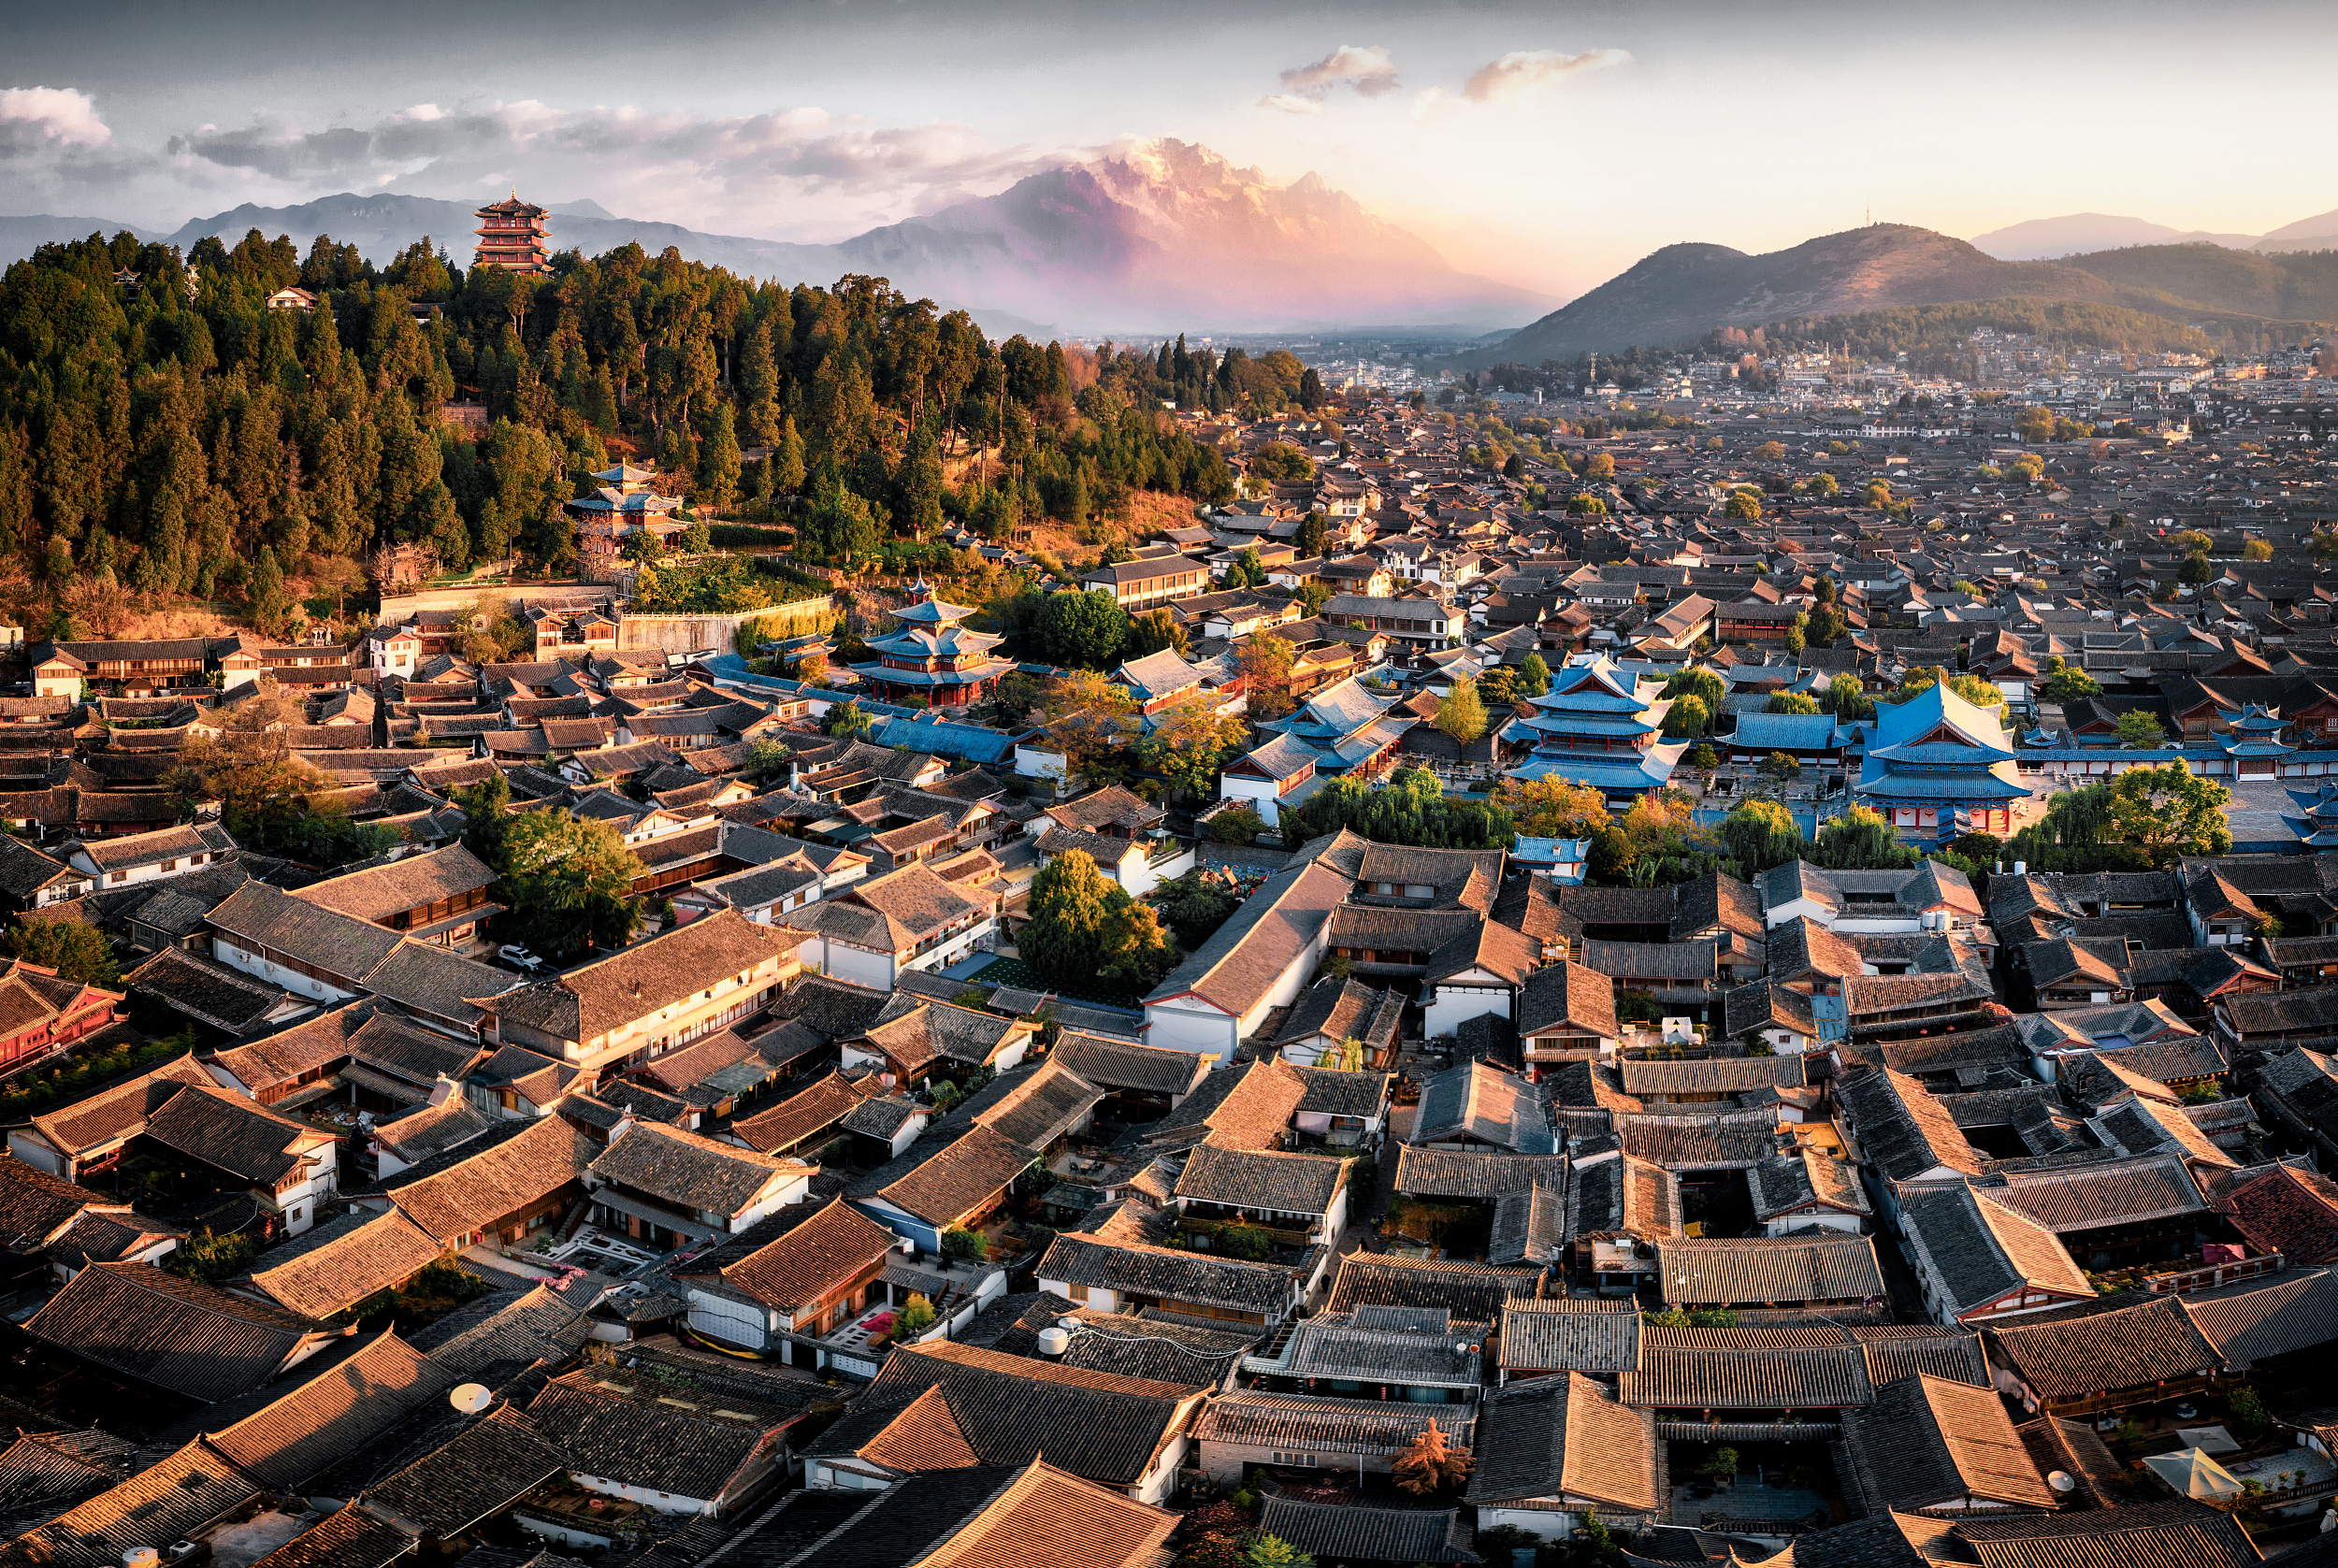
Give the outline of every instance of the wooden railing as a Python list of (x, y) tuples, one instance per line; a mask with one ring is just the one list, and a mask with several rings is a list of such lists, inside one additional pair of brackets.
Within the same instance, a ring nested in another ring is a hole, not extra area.
[(2267, 1256), (2244, 1259), (2236, 1263), (2221, 1264), (2177, 1272), (2143, 1276), (2140, 1282), (2143, 1289), (2154, 1294), (2179, 1295), (2215, 1287), (2284, 1271), (2287, 1266), (2284, 1254), (2277, 1253)]

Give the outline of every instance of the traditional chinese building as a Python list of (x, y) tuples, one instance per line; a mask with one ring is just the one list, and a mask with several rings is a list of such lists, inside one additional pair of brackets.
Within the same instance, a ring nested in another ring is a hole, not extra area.
[(1665, 786), (1689, 742), (1663, 741), (1662, 726), (1673, 700), (1660, 696), (1664, 678), (1650, 669), (1622, 665), (1603, 655), (1579, 657), (1555, 671), (1548, 694), (1529, 699), (1536, 712), (1503, 726), (1498, 738), (1508, 744), (1531, 744), (1533, 754), (1511, 774), (1524, 780), (1554, 775), (1599, 789), (1614, 802)]
[(1299, 806), (1325, 782), (1337, 777), (1375, 778), (1394, 765), (1398, 743), (1414, 720), (1392, 700), (1377, 698), (1351, 678), (1319, 692), (1285, 717), (1257, 722), (1256, 728), (1272, 736), (1267, 741), (1228, 763), (1221, 773), (1220, 798), (1248, 800), (1269, 825), (1278, 823), (1278, 810)]
[(1873, 736), (1855, 793), (1860, 802), (1883, 813), (1905, 839), (1949, 839), (1968, 831), (2009, 834), (2013, 804), (2030, 793), (2017, 776), (2013, 746), (1995, 709), (1983, 709), (1954, 693), (1942, 681), (1898, 705), (1879, 704)]
[(479, 240), (472, 266), (488, 266), (527, 276), (543, 276), (551, 269), (543, 208), (520, 201), (514, 190), (510, 199), (475, 209), (482, 225), (475, 231)]
[(645, 530), (662, 539), (689, 526), (672, 516), (681, 504), (677, 497), (654, 492), (655, 471), (621, 463), (590, 476), (597, 488), (564, 504), (565, 512), (578, 524), (584, 552), (589, 563), (605, 566), (614, 563), (627, 537)]
[(892, 612), (897, 630), (867, 643), (879, 656), (879, 663), (851, 666), (853, 672), (888, 700), (919, 696), (934, 706), (956, 705), (987, 699), (996, 681), (1014, 668), (1009, 661), (991, 655), (1002, 638), (974, 632), (959, 625), (975, 610), (942, 601), (921, 579), (911, 588), (911, 603)]

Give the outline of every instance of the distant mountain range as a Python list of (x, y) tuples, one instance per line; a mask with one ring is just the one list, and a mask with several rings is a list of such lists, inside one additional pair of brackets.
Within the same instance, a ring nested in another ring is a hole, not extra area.
[(2262, 236), (2180, 230), (2137, 218), (2086, 213), (2028, 221), (1973, 237), (1971, 243), (1988, 255), (2009, 261), (2059, 258), (2123, 247), (2181, 243), (2204, 243), (2267, 253), (2338, 248), (2338, 209), (2281, 227)]
[(1914, 306), (2009, 299), (2097, 302), (2186, 322), (2247, 317), (2269, 322), (2338, 322), (2338, 253), (2262, 253), (2193, 243), (2138, 246), (2070, 256), (2057, 263), (2000, 261), (1961, 239), (1906, 225), (1878, 224), (1816, 238), (1780, 252), (1756, 256), (1711, 244), (1678, 244), (1661, 249), (1613, 279), (1469, 359), (1487, 364), (1567, 358), (1586, 350), (1612, 352), (1635, 344), (1656, 348), (1697, 338), (1712, 329)]
[[(1308, 331), (1366, 326), (1443, 327), (1472, 335), (1513, 324), (1555, 303), (1551, 297), (1458, 271), (1423, 240), (1379, 219), (1313, 174), (1281, 186), (1200, 146), (1161, 138), (1025, 178), (1005, 191), (830, 244), (812, 245), (697, 232), (678, 225), (614, 217), (590, 200), (552, 204), (552, 245), (597, 254), (631, 241), (758, 278), (825, 284), (848, 272), (882, 275), (908, 295), (970, 309), (993, 333), (1031, 330), (1134, 334)], [(474, 218), (463, 203), (389, 194), (334, 195), (291, 208), (239, 207), (152, 237), (187, 248), (208, 235), (234, 243), (250, 230), (290, 235), (304, 252), (319, 233), (354, 245), (378, 265), (426, 234), (458, 263), (469, 264)], [(0, 218), (0, 256), (11, 261), (45, 242), (130, 227), (93, 218)]]

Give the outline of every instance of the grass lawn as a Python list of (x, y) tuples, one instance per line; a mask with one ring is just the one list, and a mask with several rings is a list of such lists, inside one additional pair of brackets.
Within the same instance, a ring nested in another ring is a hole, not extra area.
[(1083, 990), (1073, 990), (1043, 981), (1018, 958), (1001, 956), (965, 980), (966, 985), (1016, 987), (1044, 994), (1051, 993), (1072, 1000), (1093, 1002), (1110, 1006), (1132, 1007), (1139, 1004), (1142, 997), (1125, 988), (1110, 986), (1101, 982)]

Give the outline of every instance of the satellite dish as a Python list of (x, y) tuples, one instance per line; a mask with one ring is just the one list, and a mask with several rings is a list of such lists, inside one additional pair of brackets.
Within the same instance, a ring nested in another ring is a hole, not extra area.
[(449, 1394), (449, 1402), (456, 1411), (469, 1415), (475, 1415), (488, 1408), (493, 1401), (491, 1391), (483, 1385), (477, 1383), (466, 1383), (454, 1388)]
[(2076, 1489), (2076, 1479), (2065, 1472), (2056, 1469), (2047, 1477), (2050, 1487), (2057, 1491), (2067, 1493)]

